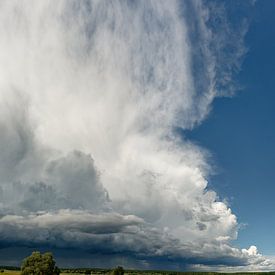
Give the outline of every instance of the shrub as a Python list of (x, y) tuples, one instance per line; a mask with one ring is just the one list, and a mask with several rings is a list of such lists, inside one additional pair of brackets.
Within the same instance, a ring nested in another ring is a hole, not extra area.
[(119, 266), (117, 267), (112, 271), (112, 275), (123, 275), (124, 274), (124, 270), (123, 267)]

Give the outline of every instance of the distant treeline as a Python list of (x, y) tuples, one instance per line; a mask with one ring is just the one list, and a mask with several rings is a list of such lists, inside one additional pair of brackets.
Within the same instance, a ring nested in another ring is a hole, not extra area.
[(0, 266), (0, 270), (12, 270), (19, 271), (20, 269), (20, 267), (10, 266)]
[(153, 270), (125, 270), (125, 273), (128, 274), (148, 274), (146, 275), (152, 274), (157, 275), (155, 274), (166, 275), (219, 275), (223, 274), (228, 275), (275, 275), (275, 272), (238, 272), (234, 273), (216, 272), (194, 272), (184, 271), (186, 272), (173, 271)]
[[(158, 275), (211, 275), (219, 275), (223, 274), (230, 275), (275, 275), (275, 272), (238, 272), (234, 273), (214, 272), (181, 272), (175, 271), (153, 270), (130, 270), (124, 269), (125, 274), (137, 274)], [(114, 269), (96, 268), (61, 268), (61, 273), (68, 273), (73, 274), (71, 273), (82, 274), (110, 274), (110, 272)], [(0, 271), (3, 270), (9, 270), (20, 271), (20, 267), (10, 266), (0, 266)]]
[[(184, 272), (174, 271), (154, 270), (130, 270), (124, 269), (125, 274), (137, 274), (158, 275), (219, 275), (223, 274), (228, 275), (275, 275), (275, 272), (238, 272), (234, 273), (216, 272)], [(109, 274), (113, 270), (111, 269), (91, 268), (81, 268), (79, 269), (61, 269), (61, 273), (69, 273), (88, 274)]]
[[(183, 272), (173, 271), (153, 270), (130, 270), (124, 269), (125, 274), (133, 274), (162, 275), (213, 275), (219, 275), (223, 274), (230, 275), (275, 275), (275, 272), (241, 272), (233, 273), (213, 272)], [(61, 267), (61, 273), (68, 273), (89, 274), (110, 274), (111, 270), (113, 269), (92, 268), (82, 268), (66, 269), (62, 269)]]
[(111, 269), (97, 268), (66, 268), (61, 268), (61, 273), (68, 273), (87, 274), (96, 273), (101, 274), (110, 273)]

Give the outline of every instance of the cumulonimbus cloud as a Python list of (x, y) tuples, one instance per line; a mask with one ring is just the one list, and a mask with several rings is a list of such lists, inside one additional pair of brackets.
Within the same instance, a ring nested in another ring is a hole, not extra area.
[[(231, 246), (230, 241), (237, 238), (238, 226), (237, 219), (225, 202), (219, 201), (216, 192), (207, 189), (207, 178), (212, 169), (207, 162), (207, 151), (193, 144), (177, 134), (176, 128), (192, 129), (207, 116), (212, 100), (218, 95), (231, 94), (233, 90), (231, 83), (232, 73), (238, 68), (245, 49), (241, 43), (246, 25), (237, 34), (231, 30), (222, 6), (208, 5), (201, 1), (84, 1), (14, 1), (0, 2), (0, 90), (0, 149), (1, 197), (0, 242), (5, 246), (47, 245), (59, 248), (69, 247), (94, 252), (121, 254), (126, 253), (149, 263), (164, 257), (199, 268), (213, 265), (244, 266), (255, 263), (265, 268), (270, 264), (255, 249), (241, 250)], [(220, 30), (213, 23), (213, 17), (220, 17)], [(223, 50), (231, 45), (231, 51)], [(228, 44), (231, 39), (237, 43)]]

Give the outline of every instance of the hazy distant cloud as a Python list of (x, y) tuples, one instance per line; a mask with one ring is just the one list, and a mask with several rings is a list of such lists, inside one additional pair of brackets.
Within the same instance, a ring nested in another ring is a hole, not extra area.
[(64, 209), (83, 209), (97, 211), (107, 211), (109, 208), (109, 200), (107, 191), (103, 187), (99, 178), (99, 173), (94, 166), (94, 162), (91, 156), (85, 154), (77, 151), (73, 151), (66, 156), (49, 162), (44, 164), (41, 170), (40, 181), (34, 182), (11, 182), (2, 186), (2, 201), (5, 206), (16, 213), (21, 213), (26, 210), (31, 212)]
[(33, 153), (35, 149), (33, 133), (29, 120), (28, 111), (28, 100), (25, 95), (11, 88), (8, 93), (1, 90), (0, 113), (1, 111), (0, 120), (0, 129), (1, 133), (0, 138), (0, 147), (1, 151), (0, 160), (1, 184), (8, 183), (17, 179), (17, 175), (20, 179), (24, 173), (26, 163)]
[(83, 209), (94, 210), (94, 211), (106, 209), (107, 211), (108, 194), (102, 185), (99, 177), (99, 173), (95, 168), (93, 159), (90, 156), (78, 151), (74, 151), (67, 156), (50, 162), (46, 168), (46, 174), (45, 178), (47, 182), (55, 187), (60, 197), (60, 201), (64, 203), (60, 208)]
[[(14, 1), (0, 2), (0, 108), (0, 215), (0, 246), (27, 246), (64, 248), (68, 247), (102, 255), (112, 253), (117, 257), (125, 257), (132, 262), (136, 259), (140, 265), (146, 264), (148, 268), (160, 259), (201, 267), (225, 265), (230, 266), (256, 265), (266, 267), (269, 263), (252, 247), (247, 250), (234, 248), (229, 242), (237, 238), (238, 228), (237, 218), (225, 202), (219, 200), (217, 194), (207, 188), (207, 179), (212, 169), (209, 165), (207, 151), (178, 136), (174, 128), (190, 129), (204, 120), (215, 96), (223, 94), (220, 89), (230, 83), (232, 75), (240, 66), (245, 49), (242, 43), (246, 26), (238, 33), (233, 32), (226, 18), (226, 10), (219, 5), (198, 1), (73, 1)], [(221, 19), (221, 24), (217, 27), (213, 18)], [(231, 52), (227, 49), (234, 46)], [(231, 93), (230, 88), (225, 94)]]

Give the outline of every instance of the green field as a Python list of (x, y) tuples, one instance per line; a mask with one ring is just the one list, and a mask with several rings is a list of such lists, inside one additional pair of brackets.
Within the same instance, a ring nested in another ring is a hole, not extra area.
[(19, 271), (11, 270), (3, 270), (5, 271), (0, 273), (0, 274), (5, 275), (18, 275), (22, 272)]

